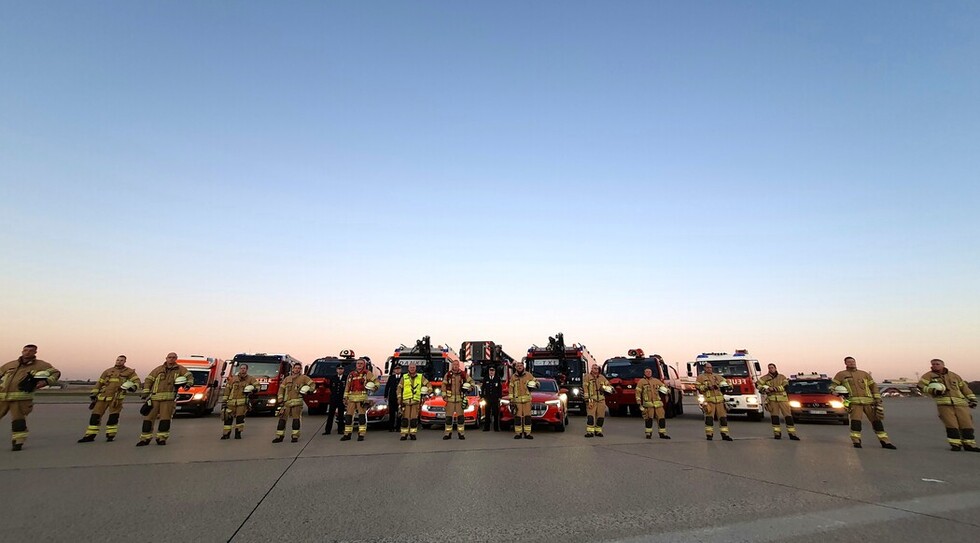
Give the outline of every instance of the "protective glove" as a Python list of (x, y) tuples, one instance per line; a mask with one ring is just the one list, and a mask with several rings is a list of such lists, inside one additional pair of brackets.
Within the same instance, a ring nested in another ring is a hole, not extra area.
[(97, 400), (97, 394), (94, 393), (89, 395), (90, 400), (94, 402)]
[(972, 401), (968, 403), (969, 408), (974, 409), (977, 407), (978, 403), (976, 401)]

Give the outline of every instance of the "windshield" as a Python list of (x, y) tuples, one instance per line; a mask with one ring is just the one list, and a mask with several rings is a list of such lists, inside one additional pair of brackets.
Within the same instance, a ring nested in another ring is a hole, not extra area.
[[(727, 377), (750, 377), (748, 362), (741, 360), (730, 360), (728, 361), (710, 361), (714, 373)], [(703, 372), (704, 363), (699, 363), (699, 370)]]
[(539, 382), (540, 386), (537, 390), (541, 392), (550, 392), (557, 393), (559, 390), (556, 382), (552, 380), (540, 380)]
[(209, 370), (199, 370), (191, 369), (190, 372), (193, 376), (194, 383), (192, 384), (199, 385), (207, 385), (209, 380), (210, 372)]
[(831, 394), (832, 381), (828, 379), (822, 379), (820, 380), (794, 380), (789, 382), (786, 388), (786, 392), (792, 394)]
[(268, 378), (277, 376), (279, 374), (280, 362), (247, 362), (249, 369), (249, 374), (255, 377), (260, 378), (264, 377)]
[(386, 396), (384, 391), (385, 387), (384, 384), (379, 383), (377, 388), (369, 393), (369, 396), (374, 397), (382, 397)]
[[(341, 362), (337, 360), (331, 361), (320, 361), (314, 362), (310, 369), (309, 374), (310, 378), (336, 378), (337, 376), (336, 368)], [(347, 362), (345, 365), (345, 375), (353, 366), (353, 362)]]
[(616, 378), (625, 379), (639, 379), (644, 377), (644, 370), (649, 367), (652, 371), (652, 377), (659, 378), (660, 372), (657, 366), (657, 362), (654, 360), (645, 361), (634, 364), (628, 361), (624, 360), (622, 361), (611, 361), (606, 364), (605, 375), (608, 379)]
[[(532, 358), (527, 360), (528, 366), (532, 374), (536, 377), (558, 379), (562, 378), (561, 367), (561, 362), (558, 358), (550, 359), (536, 359)], [(580, 383), (582, 380), (582, 373), (583, 363), (580, 358), (568, 358), (564, 360), (567, 372), (564, 376), (567, 382), (573, 382)]]

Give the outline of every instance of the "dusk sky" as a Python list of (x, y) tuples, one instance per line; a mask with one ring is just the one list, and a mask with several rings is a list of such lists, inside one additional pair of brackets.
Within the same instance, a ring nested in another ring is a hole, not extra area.
[(227, 357), (242, 351), (288, 352), (305, 362), (349, 347), (378, 361), (424, 335), (458, 350), (464, 340), (495, 340), (515, 357), (559, 331), (603, 360), (637, 346), (681, 366), (702, 351), (745, 349), (784, 371), (835, 372), (848, 354), (880, 378), (923, 374), (934, 356), (968, 379), (980, 379), (980, 4), (973, 2), (432, 2), (6, 2), (0, 11), (0, 347), (6, 362), (30, 342), (69, 379), (94, 377), (122, 352), (143, 376), (169, 352)]

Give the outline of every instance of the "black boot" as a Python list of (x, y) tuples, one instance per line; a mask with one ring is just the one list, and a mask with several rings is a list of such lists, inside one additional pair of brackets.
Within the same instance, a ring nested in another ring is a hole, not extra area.
[(96, 439), (96, 435), (94, 434), (87, 434), (77, 441), (79, 443), (83, 443), (92, 442)]
[(800, 441), (800, 438), (795, 434), (789, 434), (789, 439), (795, 441)]
[(364, 441), (365, 438), (363, 434), (359, 434), (357, 438), (357, 441)]
[(12, 446), (12, 451), (16, 452), (22, 450), (23, 445), (19, 443), (13, 443)]
[(150, 439), (142, 439), (144, 440), (140, 440), (136, 445), (137, 447), (141, 447), (146, 446), (150, 444)]
[(401, 435), (400, 440), (401, 441), (406, 441), (408, 438), (408, 436), (406, 435)]
[(733, 437), (732, 439), (731, 436), (727, 434), (722, 434), (722, 440), (727, 441), (733, 441)]
[(230, 434), (222, 434), (220, 438), (220, 440), (226, 440), (230, 439)]
[(242, 439), (242, 431), (240, 430), (235, 430), (234, 435), (234, 439)]
[(886, 442), (882, 441), (880, 446), (884, 449), (896, 450), (897, 448), (896, 446), (891, 443)]
[(961, 446), (959, 445), (951, 444), (950, 446), (950, 450), (953, 451), (961, 451)]
[(280, 443), (284, 441), (284, 437), (283, 435), (279, 435), (272, 440), (272, 443)]
[(417, 438), (415, 434), (410, 434), (409, 437), (410, 440), (417, 440)]
[(106, 435), (106, 442), (110, 442), (114, 441), (115, 435), (113, 435), (109, 434), (111, 435)]
[(668, 440), (672, 438), (669, 435), (665, 434), (659, 434), (659, 438)]
[(340, 441), (348, 441), (351, 439), (351, 435), (349, 434), (345, 434), (341, 437)]

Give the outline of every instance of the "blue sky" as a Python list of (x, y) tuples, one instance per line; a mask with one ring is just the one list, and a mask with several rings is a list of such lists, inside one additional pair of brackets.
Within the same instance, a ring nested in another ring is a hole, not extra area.
[(925, 370), (934, 355), (980, 379), (977, 219), (980, 124), (980, 9), (973, 3), (654, 3), (213, 3), (98, 3), (6, 4), (0, 16), (0, 249), (10, 257), (0, 273), (7, 295), (0, 303), (0, 344), (13, 358), (28, 340), (42, 345), (42, 355), (80, 376), (109, 364), (120, 351), (150, 367), (171, 349), (225, 356), (244, 350), (286, 350), (306, 360), (350, 346), (378, 358), (426, 333), (437, 343), (494, 338), (516, 353), (560, 330), (604, 359), (636, 345), (681, 363), (700, 351), (742, 348), (795, 369), (831, 371), (850, 353), (876, 372), (893, 376)]

